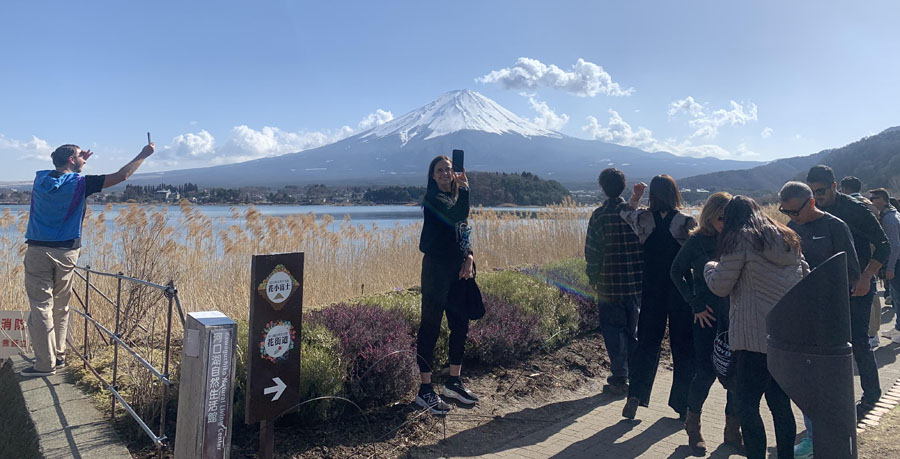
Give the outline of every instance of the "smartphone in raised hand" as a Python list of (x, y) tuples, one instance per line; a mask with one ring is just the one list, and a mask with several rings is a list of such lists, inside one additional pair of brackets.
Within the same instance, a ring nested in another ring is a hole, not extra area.
[(451, 160), (452, 164), (452, 170), (455, 172), (462, 172), (464, 168), (464, 151), (459, 149), (454, 149), (452, 152), (452, 156)]

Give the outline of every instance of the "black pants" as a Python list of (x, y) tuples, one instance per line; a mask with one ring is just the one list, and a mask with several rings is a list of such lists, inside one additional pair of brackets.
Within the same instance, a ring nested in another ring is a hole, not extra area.
[(669, 396), (668, 405), (681, 415), (687, 411), (688, 393), (694, 373), (694, 352), (692, 340), (692, 313), (690, 308), (670, 281), (648, 282), (643, 290), (641, 308), (638, 321), (638, 344), (629, 362), (630, 372), (629, 397), (637, 397), (642, 405), (648, 405), (659, 362), (660, 349), (668, 321), (670, 343), (674, 368), (673, 381)]
[(772, 377), (767, 368), (767, 354), (740, 350), (733, 353), (734, 363), (736, 367), (736, 393), (743, 437), (748, 459), (764, 459), (766, 455), (766, 432), (760, 413), (760, 401), (764, 394), (773, 417), (775, 432), (778, 458), (793, 458), (793, 450), (796, 433), (796, 426), (789, 398)]
[(869, 322), (876, 285), (873, 277), (869, 293), (864, 296), (850, 298), (851, 341), (854, 358), (856, 362), (863, 394), (862, 398), (866, 403), (875, 404), (881, 397), (880, 383), (878, 377), (878, 367), (872, 350), (869, 345)]
[[(695, 358), (695, 371), (688, 394), (688, 409), (693, 412), (702, 413), (702, 407), (716, 378), (716, 375), (712, 361), (713, 343), (718, 332), (728, 330), (717, 326), (719, 322), (714, 322), (712, 326), (701, 327), (699, 323), (693, 323), (693, 339)], [(731, 416), (738, 416), (734, 391), (728, 390), (725, 409), (725, 414)]]
[(441, 259), (425, 255), (423, 258), (421, 280), (422, 306), (420, 327), (417, 336), (417, 360), (420, 371), (424, 373), (433, 371), (434, 350), (439, 334), (444, 313), (446, 313), (450, 330), (449, 345), (449, 364), (454, 365), (461, 365), (468, 331), (469, 321), (461, 305), (457, 304), (449, 304), (448, 297), (451, 285), (459, 279), (459, 272), (461, 268), (461, 261)]

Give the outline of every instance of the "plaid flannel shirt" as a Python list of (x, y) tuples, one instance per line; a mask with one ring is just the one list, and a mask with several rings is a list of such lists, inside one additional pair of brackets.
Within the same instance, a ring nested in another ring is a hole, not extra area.
[(608, 199), (602, 206), (593, 212), (588, 226), (585, 246), (586, 272), (591, 283), (602, 299), (612, 300), (629, 296), (640, 296), (642, 289), (643, 259), (642, 248), (637, 235), (628, 223), (620, 216), (620, 212), (628, 209), (627, 204), (622, 197)]

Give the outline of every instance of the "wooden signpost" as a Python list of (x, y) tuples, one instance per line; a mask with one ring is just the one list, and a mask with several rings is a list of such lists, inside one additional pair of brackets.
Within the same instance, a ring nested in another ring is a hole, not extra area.
[(181, 377), (179, 388), (178, 413), (176, 429), (175, 458), (229, 459), (230, 454), (232, 415), (237, 327), (235, 322), (218, 311), (189, 313), (185, 322)]
[(253, 256), (251, 267), (248, 380), (245, 422), (249, 424), (261, 421), (259, 458), (272, 458), (274, 446), (274, 420), (297, 405), (299, 401), (300, 344), (302, 312), (302, 297), (304, 253), (288, 253), (282, 254)]

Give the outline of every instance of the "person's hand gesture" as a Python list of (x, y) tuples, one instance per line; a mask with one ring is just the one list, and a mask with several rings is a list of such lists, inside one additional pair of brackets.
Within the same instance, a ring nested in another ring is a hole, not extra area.
[(459, 279), (469, 279), (474, 277), (474, 260), (473, 255), (469, 254), (466, 258), (461, 267), (459, 274)]
[(716, 319), (713, 311), (708, 305), (705, 310), (699, 313), (694, 314), (694, 323), (699, 323), (701, 328), (711, 327), (713, 326), (712, 322), (716, 321)]
[(80, 158), (85, 161), (87, 161), (93, 154), (94, 153), (90, 150), (81, 150), (79, 154)]
[(146, 158), (152, 155), (155, 151), (155, 145), (152, 141), (143, 147), (143, 148), (140, 153), (141, 158)]
[(633, 199), (639, 200), (643, 195), (648, 185), (647, 184), (643, 182), (638, 182), (640, 183), (636, 183), (633, 187)]
[(456, 184), (461, 187), (468, 187), (469, 183), (466, 174), (465, 169), (458, 173), (453, 172), (453, 179)]

